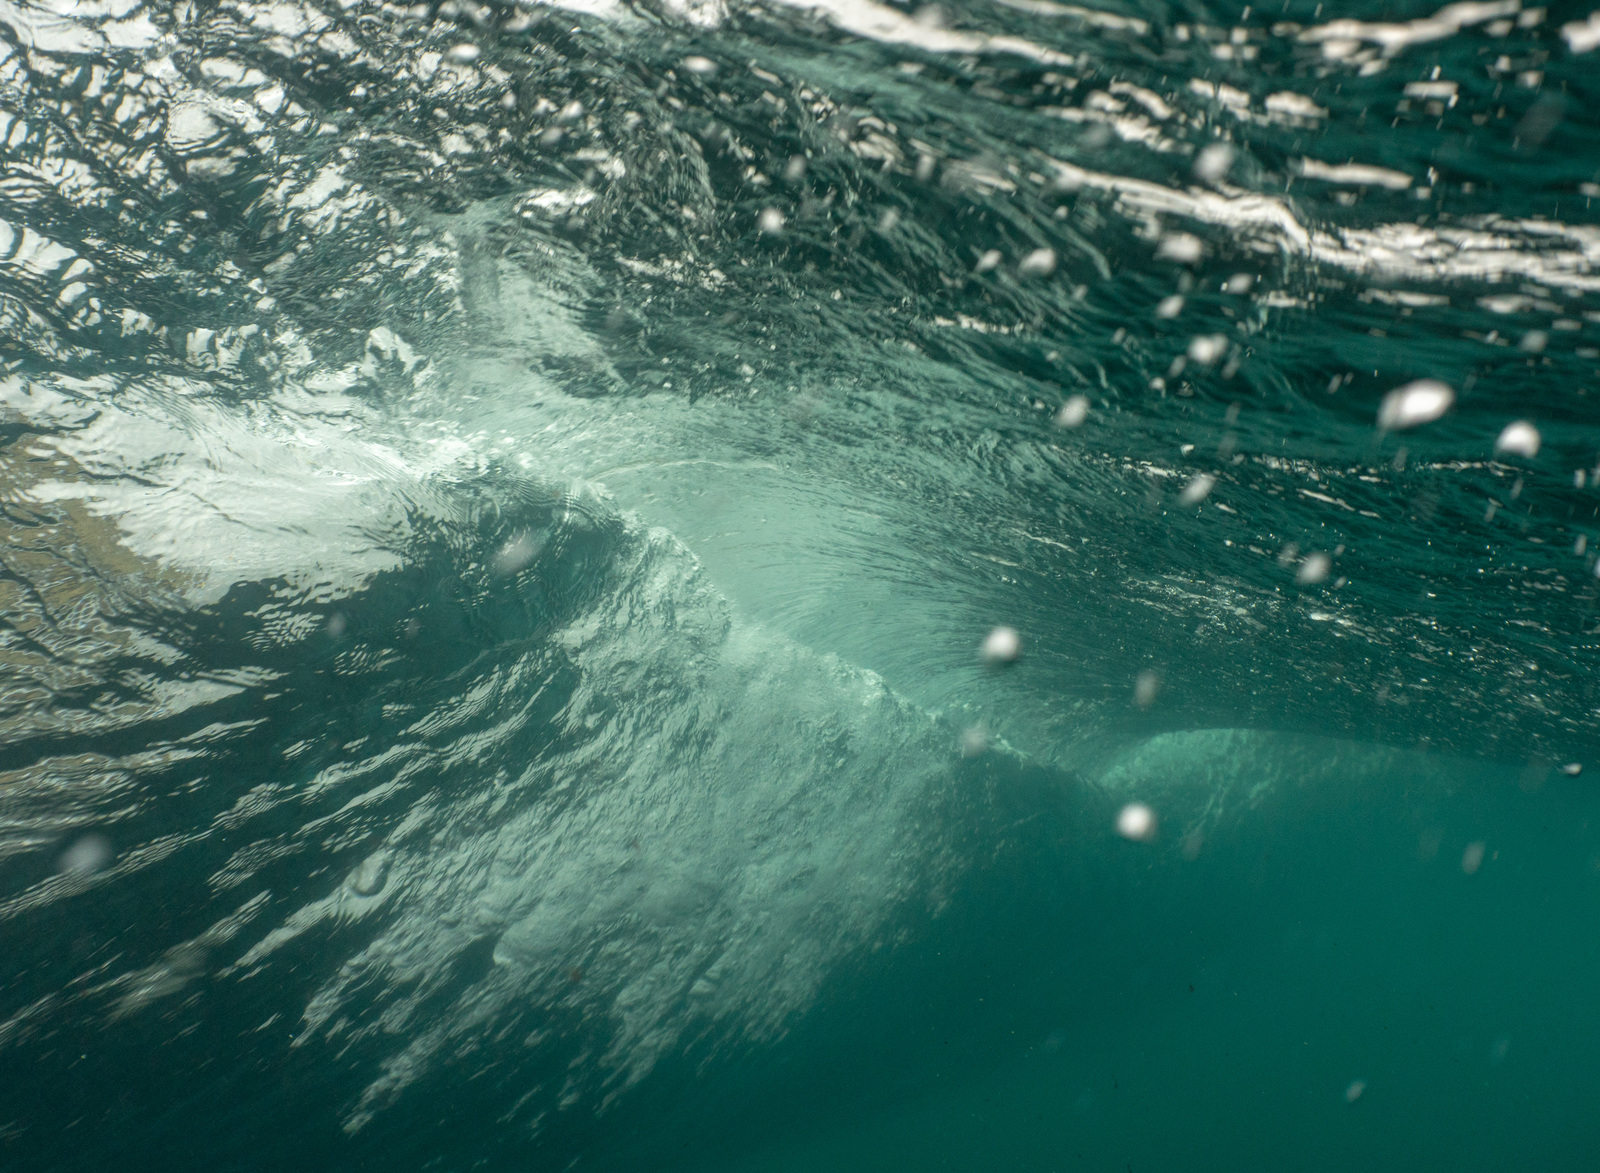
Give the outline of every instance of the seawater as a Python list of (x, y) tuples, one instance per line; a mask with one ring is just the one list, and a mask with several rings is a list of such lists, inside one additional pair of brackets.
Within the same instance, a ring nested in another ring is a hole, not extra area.
[(386, 4), (357, 0), (161, 4), (0, 3), (0, 1149), (6, 1169), (1115, 1170), (1593, 1168), (1600, 844), (1594, 822), (1600, 361), (1600, 16), (1580, 6), (993, 2), (902, 6), (876, 0)]

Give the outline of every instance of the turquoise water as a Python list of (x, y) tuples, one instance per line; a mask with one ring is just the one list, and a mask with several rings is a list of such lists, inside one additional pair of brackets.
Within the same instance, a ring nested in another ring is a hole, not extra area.
[(1175, 6), (1019, 0), (915, 8), (868, 0), (383, 4), (354, 0), (162, 5), (0, 2), (0, 1152), (5, 1169), (1092, 1170), (1588, 1169), (1596, 1165), (1600, 838), (1595, 818), (1600, 440), (1589, 400), (1600, 385), (1600, 16), (1573, 4)]

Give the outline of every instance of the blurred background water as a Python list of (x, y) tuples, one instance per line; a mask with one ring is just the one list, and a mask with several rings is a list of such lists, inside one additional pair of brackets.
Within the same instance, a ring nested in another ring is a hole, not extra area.
[(1189, 1170), (1594, 1168), (1600, 871), (1595, 805), (1600, 517), (1600, 11), (1499, 0), (1446, 4), (798, 0), (574, 0), (566, 4), (0, 0), (0, 1158), (7, 1169)]

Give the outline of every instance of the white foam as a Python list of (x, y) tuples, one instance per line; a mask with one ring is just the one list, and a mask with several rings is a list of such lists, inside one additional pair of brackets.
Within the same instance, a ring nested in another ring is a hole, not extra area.
[(1379, 186), (1393, 190), (1404, 190), (1412, 184), (1412, 177), (1401, 172), (1386, 168), (1362, 164), (1345, 164), (1333, 165), (1309, 158), (1302, 158), (1298, 164), (1298, 170), (1303, 177), (1337, 184), (1367, 186)]
[(1014, 55), (1048, 65), (1070, 66), (1076, 63), (1074, 58), (1021, 37), (944, 28), (916, 20), (897, 9), (868, 0), (766, 0), (771, 4), (811, 11), (842, 30), (880, 43), (906, 46), (934, 53)]
[(1520, 0), (1467, 0), (1446, 5), (1430, 16), (1403, 22), (1371, 22), (1348, 18), (1335, 20), (1305, 29), (1298, 34), (1300, 40), (1308, 43), (1337, 44), (1350, 41), (1365, 42), (1375, 45), (1387, 56), (1393, 56), (1410, 47), (1448, 38), (1466, 27), (1517, 14), (1521, 8)]

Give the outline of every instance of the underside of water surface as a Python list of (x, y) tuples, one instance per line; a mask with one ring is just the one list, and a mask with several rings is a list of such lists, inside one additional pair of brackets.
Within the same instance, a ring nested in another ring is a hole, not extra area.
[(0, 1166), (8, 1170), (1186, 1171), (1594, 1169), (1600, 1161), (1600, 576), (1600, 15), (1581, 4), (980, 0), (573, 0), (559, 4), (342, 0), (0, 0)]

